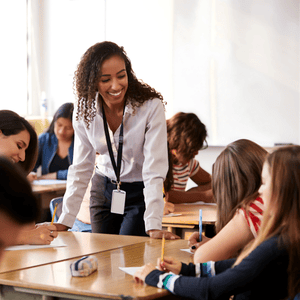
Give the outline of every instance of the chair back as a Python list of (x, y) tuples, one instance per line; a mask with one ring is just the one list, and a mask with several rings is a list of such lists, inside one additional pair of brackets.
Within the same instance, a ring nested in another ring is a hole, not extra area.
[(62, 212), (62, 209), (63, 197), (59, 197), (52, 199), (50, 202), (50, 206), (51, 218), (53, 218), (53, 215), (56, 204), (57, 204), (57, 207), (54, 219), (54, 222), (57, 222)]

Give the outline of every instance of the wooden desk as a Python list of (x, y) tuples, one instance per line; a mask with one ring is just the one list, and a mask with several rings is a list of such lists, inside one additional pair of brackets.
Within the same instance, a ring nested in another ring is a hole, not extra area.
[[(142, 242), (116, 249), (106, 251), (96, 254), (98, 261), (98, 271), (87, 277), (72, 277), (70, 271), (70, 263), (75, 260), (69, 260), (8, 273), (0, 274), (1, 293), (2, 299), (43, 299), (44, 296), (58, 297), (57, 299), (151, 299), (164, 297), (164, 299), (175, 299), (168, 291), (145, 285), (136, 284), (132, 276), (125, 273), (118, 268), (121, 267), (134, 267), (141, 266), (149, 262), (156, 264), (157, 259), (161, 254), (161, 240), (147, 238), (147, 241)], [(180, 251), (181, 248), (187, 248), (187, 242), (184, 240), (168, 240), (165, 244), (165, 255), (175, 257), (183, 262), (188, 263), (192, 261), (193, 256), (186, 252)]]
[(204, 205), (194, 204), (175, 204), (175, 209), (174, 213), (183, 214), (175, 217), (164, 217), (162, 222), (162, 226), (168, 230), (180, 236), (184, 239), (188, 239), (191, 233), (199, 229), (199, 209), (202, 209), (202, 223), (204, 227), (204, 231), (206, 225), (214, 225), (216, 221), (216, 217), (217, 211), (216, 205), (212, 204), (207, 205), (203, 204)]
[(148, 237), (127, 236), (115, 235), (83, 233), (81, 232), (71, 232), (67, 231), (65, 232), (59, 232), (58, 239), (68, 246), (66, 247), (46, 248), (42, 249), (9, 251), (5, 251), (4, 255), (0, 263), (0, 273), (32, 267), (51, 263), (82, 256), (100, 252), (113, 249), (120, 247), (125, 246), (144, 241), (148, 241)]

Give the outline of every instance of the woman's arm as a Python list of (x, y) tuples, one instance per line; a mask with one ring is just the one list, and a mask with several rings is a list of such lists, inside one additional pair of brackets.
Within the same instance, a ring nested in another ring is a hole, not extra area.
[(227, 259), (233, 256), (253, 239), (254, 237), (243, 215), (244, 214), (236, 214), (233, 218), (218, 234), (208, 241), (200, 246), (195, 253), (194, 258), (194, 262), (197, 263), (209, 261), (217, 261)]

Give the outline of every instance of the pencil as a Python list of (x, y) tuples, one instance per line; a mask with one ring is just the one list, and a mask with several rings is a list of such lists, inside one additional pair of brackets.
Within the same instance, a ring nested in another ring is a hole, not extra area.
[(162, 242), (161, 257), (161, 261), (162, 263), (164, 259), (164, 255), (165, 241), (165, 237), (163, 234)]
[(59, 204), (56, 203), (53, 214), (51, 222), (51, 224), (52, 226), (54, 221), (57, 208), (57, 205)]
[(199, 212), (199, 240), (201, 243), (202, 239), (202, 209), (200, 209)]

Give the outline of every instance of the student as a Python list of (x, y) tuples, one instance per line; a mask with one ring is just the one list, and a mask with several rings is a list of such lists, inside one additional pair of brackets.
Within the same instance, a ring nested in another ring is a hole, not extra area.
[[(29, 122), (14, 112), (9, 110), (0, 110), (0, 155), (7, 157), (13, 162), (19, 165), (27, 175), (31, 171), (35, 164), (36, 160), (38, 147), (37, 142), (37, 136), (35, 131)], [(34, 226), (32, 223), (32, 230), (27, 229), (19, 235), (18, 244), (49, 244), (57, 236), (56, 227), (53, 225)]]
[(250, 241), (256, 237), (261, 224), (262, 214), (264, 208), (262, 199), (258, 196), (258, 190), (261, 184), (261, 173), (264, 161), (267, 154), (266, 150), (257, 144), (249, 140), (241, 139), (230, 144), (221, 152), (213, 166), (212, 173), (212, 189), (215, 200), (217, 204), (217, 217), (216, 228), (217, 233), (211, 240), (203, 236), (203, 241), (199, 244), (199, 232), (193, 234), (189, 240), (189, 245), (195, 248), (199, 247), (194, 256), (195, 263), (211, 260), (215, 261), (229, 258), (237, 255), (240, 250)]
[(37, 162), (32, 173), (27, 177), (31, 181), (37, 179), (36, 172), (40, 165), (42, 168), (42, 175), (38, 179), (57, 179), (66, 180), (69, 166), (72, 164), (73, 159), (74, 137), (74, 130), (72, 124), (72, 118), (74, 106), (73, 103), (65, 103), (58, 108), (47, 131), (39, 136), (39, 149)]
[[(57, 224), (59, 229), (64, 230), (73, 225), (85, 192), (93, 172), (96, 152), (101, 153), (92, 181), (90, 205), (92, 232), (131, 235), (143, 235), (148, 234), (154, 238), (161, 238), (164, 233), (166, 238), (178, 238), (171, 233), (161, 230), (163, 211), (163, 183), (168, 169), (166, 123), (164, 109), (163, 96), (148, 85), (137, 79), (132, 69), (131, 64), (123, 48), (111, 42), (103, 42), (96, 44), (89, 48), (83, 56), (75, 73), (76, 90), (78, 99), (73, 125), (76, 134), (74, 153), (74, 160), (69, 169), (67, 189), (64, 197), (62, 213)], [(118, 197), (117, 209), (112, 208), (112, 196)], [(125, 197), (122, 191), (126, 191), (126, 202)]]
[(23, 169), (19, 166), (8, 159), (10, 157), (0, 156), (0, 256), (1, 258), (6, 247), (17, 244), (18, 237), (27, 227), (38, 218), (39, 212), (39, 207), (36, 198), (33, 194), (30, 184), (27, 180)]
[[(166, 199), (167, 202), (176, 203), (182, 203), (202, 201), (207, 202), (212, 202), (211, 179), (211, 175), (201, 168), (199, 162), (194, 158), (197, 154), (199, 150), (203, 148), (203, 144), (206, 142), (207, 132), (205, 126), (194, 113), (189, 113), (179, 112), (171, 118), (167, 120), (167, 127), (168, 145), (170, 153), (169, 168), (173, 172), (168, 172), (168, 174), (164, 184)], [(198, 185), (186, 191), (186, 187), (189, 178)]]
[(267, 157), (262, 173), (262, 185), (259, 191), (264, 201), (266, 208), (263, 217), (261, 228), (256, 239), (242, 251), (238, 258), (215, 262), (211, 261), (197, 265), (191, 264), (187, 265), (169, 257), (165, 257), (163, 262), (158, 265), (166, 271), (157, 270), (154, 265), (148, 264), (135, 273), (136, 282), (141, 281), (153, 286), (162, 287), (179, 296), (195, 299), (229, 299), (230, 295), (237, 299), (284, 299), (288, 297), (292, 299), (300, 292), (300, 283), (299, 279), (300, 267), (300, 253), (299, 249), (300, 239), (300, 146), (287, 146), (276, 150)]

